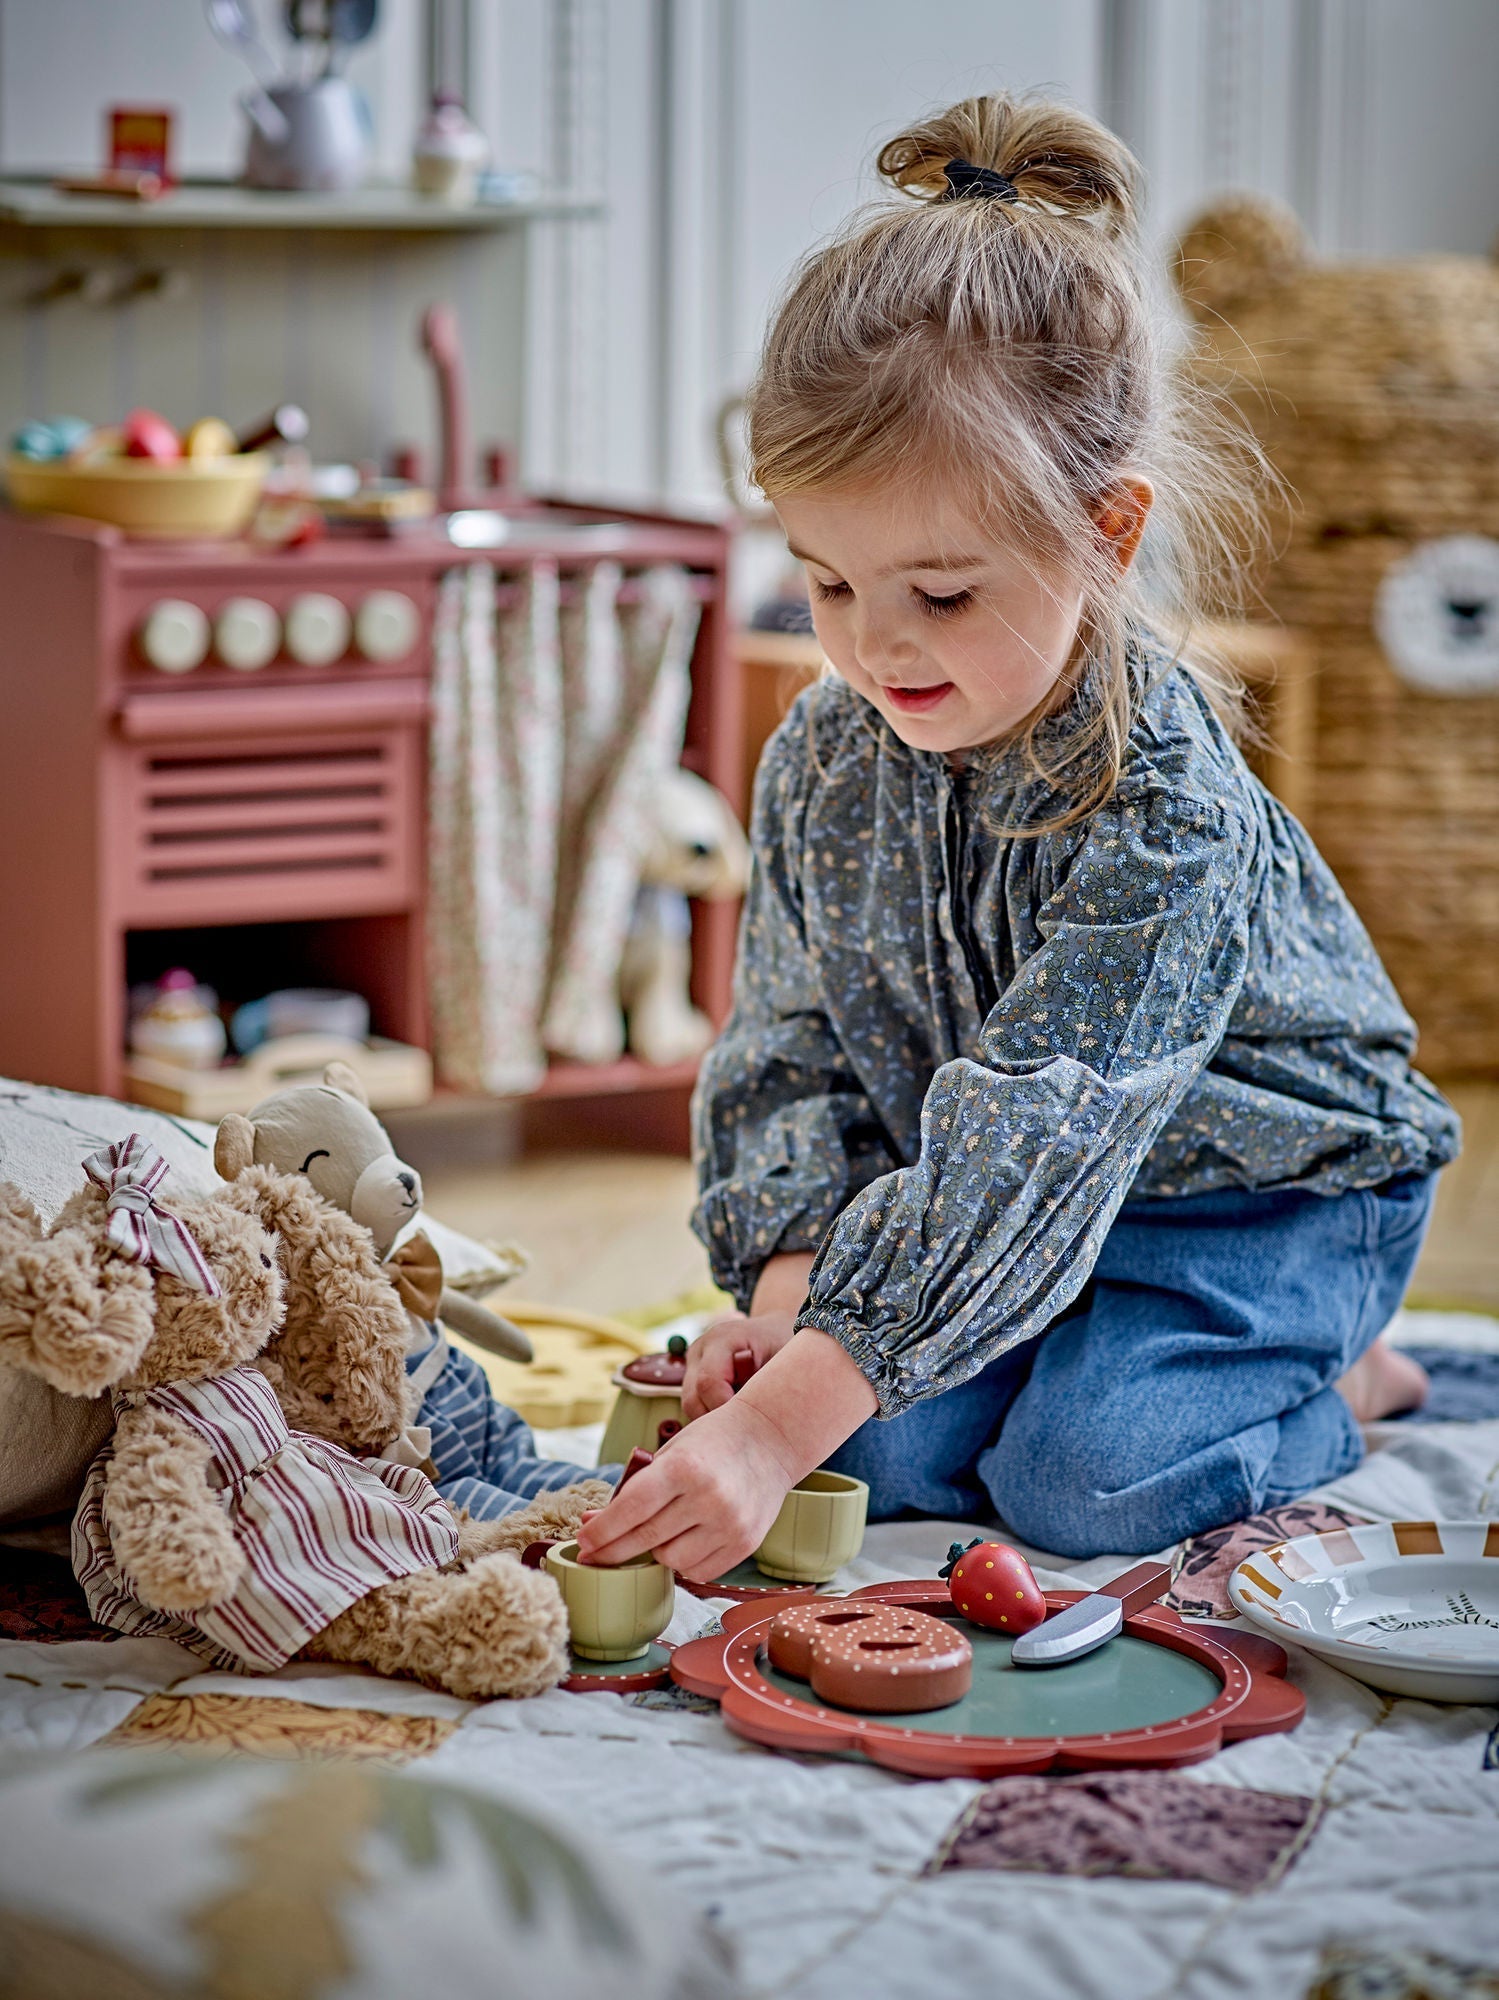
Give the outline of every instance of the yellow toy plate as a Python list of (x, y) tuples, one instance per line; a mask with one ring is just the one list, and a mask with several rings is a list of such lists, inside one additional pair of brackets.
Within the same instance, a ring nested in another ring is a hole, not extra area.
[(618, 1366), (659, 1346), (657, 1333), (639, 1331), (618, 1320), (563, 1308), (517, 1301), (507, 1294), (490, 1300), (495, 1309), (528, 1333), (536, 1350), (529, 1366), (494, 1356), (449, 1330), (448, 1337), (454, 1346), (473, 1357), (484, 1369), (496, 1396), (537, 1429), (556, 1429), (602, 1421), (610, 1413), (618, 1392), (611, 1379)]

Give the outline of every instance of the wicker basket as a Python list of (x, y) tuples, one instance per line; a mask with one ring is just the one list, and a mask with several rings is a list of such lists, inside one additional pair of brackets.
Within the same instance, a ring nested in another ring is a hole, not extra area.
[[(1305, 635), (1315, 654), (1317, 693), (1314, 835), (1369, 928), (1421, 1030), (1421, 1064), (1437, 1073), (1499, 1074), (1499, 270), (1479, 258), (1437, 257), (1399, 263), (1320, 265), (1310, 259), (1294, 216), (1264, 201), (1244, 198), (1223, 203), (1194, 223), (1178, 247), (1178, 284), (1205, 334), (1196, 367), (1239, 407), (1292, 491), (1264, 588), (1273, 611)], [(1421, 654), (1381, 644), (1391, 590), (1416, 567), (1439, 576), (1454, 537), (1488, 538), (1466, 551), (1493, 569), (1493, 588), (1461, 602), (1436, 583), (1415, 614), (1421, 645), (1452, 652), (1464, 691), (1440, 693), (1421, 683)]]

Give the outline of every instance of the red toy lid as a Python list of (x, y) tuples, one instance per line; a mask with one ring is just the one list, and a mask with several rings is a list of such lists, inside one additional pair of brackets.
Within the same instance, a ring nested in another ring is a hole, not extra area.
[(659, 1388), (679, 1389), (684, 1382), (687, 1342), (680, 1336), (671, 1336), (666, 1352), (642, 1355), (625, 1365), (620, 1372), (623, 1380)]

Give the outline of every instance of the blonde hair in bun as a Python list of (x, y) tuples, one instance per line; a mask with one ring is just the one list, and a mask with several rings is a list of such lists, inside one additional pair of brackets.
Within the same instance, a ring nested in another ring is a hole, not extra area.
[[(1172, 366), (1139, 232), (1140, 167), (1121, 141), (1093, 119), (1063, 104), (998, 93), (967, 99), (886, 142), (876, 164), (896, 196), (858, 214), (799, 264), (776, 308), (746, 408), (751, 475), (768, 496), (827, 490), (963, 479), (977, 517), (995, 534), (1026, 549), (1039, 573), (1079, 580), (1085, 604), (1076, 649), (1059, 697), (1077, 689), (1077, 726), (1040, 754), (1034, 716), (1023, 737), (1036, 772), (1066, 793), (1061, 811), (1015, 832), (1037, 833), (1085, 816), (1114, 790), (1141, 692), (1126, 663), (1129, 626), (1143, 621), (1176, 653), (1194, 626), (1237, 605), (1245, 562), (1258, 539), (1268, 470), (1245, 429)], [(1157, 492), (1140, 560), (1122, 574), (1096, 519), (1126, 477), (1147, 477)], [(1239, 713), (1237, 685), (1195, 645), (1189, 667), (1233, 724)]]

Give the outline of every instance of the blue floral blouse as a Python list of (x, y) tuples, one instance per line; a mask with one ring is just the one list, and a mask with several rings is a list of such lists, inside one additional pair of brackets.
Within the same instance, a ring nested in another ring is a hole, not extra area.
[(693, 1219), (719, 1281), (746, 1310), (762, 1265), (777, 1251), (818, 1250), (800, 1323), (837, 1337), (872, 1382), (885, 1416), (964, 1381), (1009, 1347), (1044, 1330), (1080, 1293), (1123, 1198), (1184, 1196), (1226, 1187), (1340, 1192), (1439, 1167), (1459, 1149), (1457, 1116), (1409, 1062), (1415, 1032), (1361, 924), (1303, 829), (1252, 775), (1193, 680), (1146, 641), (1136, 641), (1137, 713), (1122, 781), (1108, 803), (1065, 830), (1018, 840), (1003, 831), (1054, 813), (1057, 801), (1013, 746), (950, 759), (907, 747), (847, 684), (829, 679), (804, 693), (767, 747), (755, 788), (753, 877), (743, 917), (732, 1019), (705, 1061), (693, 1106), (701, 1201)]

